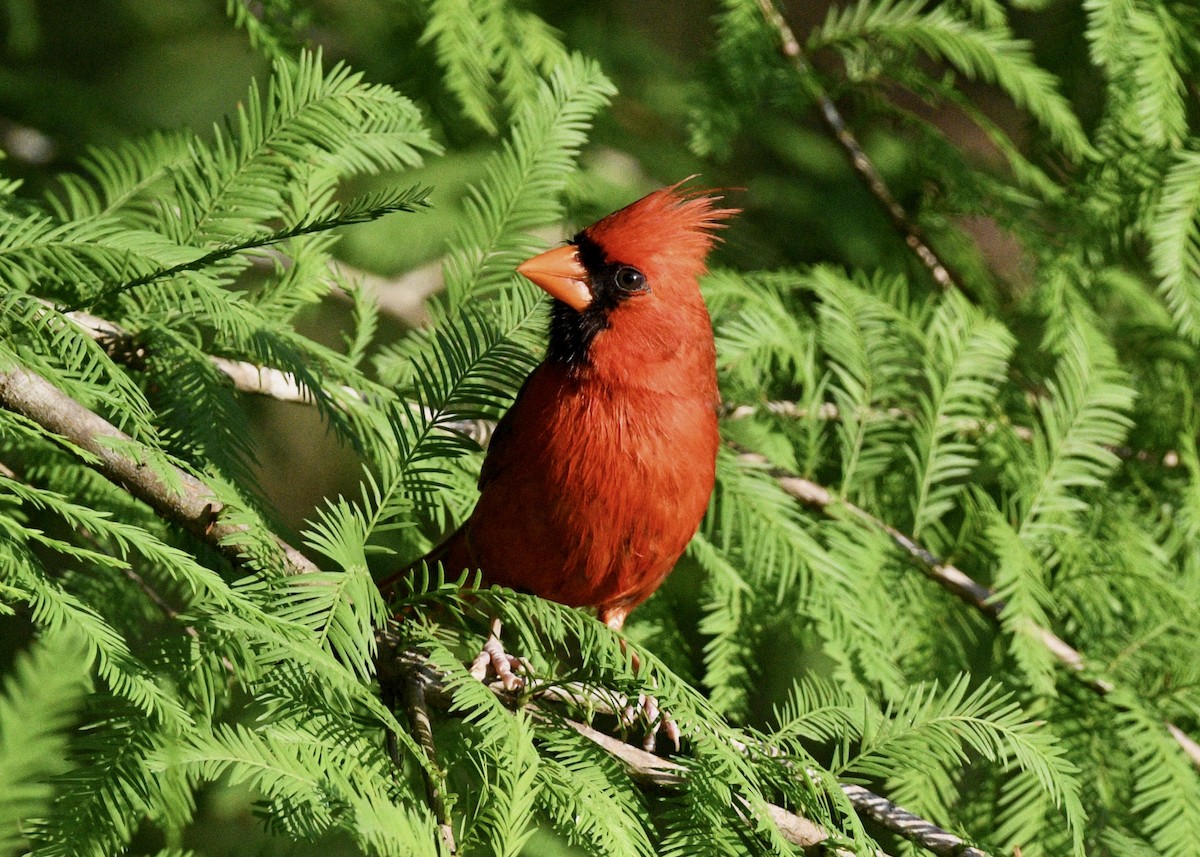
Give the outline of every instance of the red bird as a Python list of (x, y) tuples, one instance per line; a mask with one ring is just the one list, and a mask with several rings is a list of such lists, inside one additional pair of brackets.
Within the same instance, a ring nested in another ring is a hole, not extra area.
[[(629, 612), (658, 589), (697, 529), (713, 489), (718, 436), (714, 337), (698, 284), (717, 228), (737, 210), (717, 207), (721, 199), (680, 190), (678, 185), (654, 192), (577, 233), (569, 243), (524, 262), (516, 270), (554, 297), (547, 357), (529, 376), (510, 410), (498, 424), (482, 468), (478, 503), (466, 522), (425, 560), (442, 563), (448, 573), (480, 568), (486, 584), (498, 584), (570, 605), (596, 607), (600, 620), (619, 630)], [(509, 673), (499, 641), (488, 641), (492, 664), (501, 675)]]

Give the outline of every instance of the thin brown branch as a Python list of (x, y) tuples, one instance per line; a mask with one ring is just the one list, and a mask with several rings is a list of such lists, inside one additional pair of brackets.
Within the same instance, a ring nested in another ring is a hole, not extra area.
[[(912, 558), (922, 572), (958, 598), (970, 604), (993, 620), (999, 621), (1005, 605), (992, 589), (979, 583), (952, 564), (943, 562), (922, 545), (892, 526), (852, 503), (835, 497), (829, 490), (814, 482), (772, 467), (770, 472), (784, 491), (797, 500), (828, 515), (840, 510), (887, 534), (893, 542)], [(1034, 626), (1029, 630), (1053, 655), (1058, 661), (1074, 673), (1083, 684), (1102, 697), (1108, 697), (1116, 687), (1107, 680), (1086, 674), (1087, 664), (1083, 654), (1047, 628)], [(1167, 729), (1195, 766), (1200, 768), (1200, 746), (1174, 724), (1163, 723)], [(769, 464), (763, 456), (743, 452), (741, 459), (757, 465)]]
[[(293, 374), (271, 367), (260, 366), (246, 361), (238, 361), (216, 356), (209, 356), (210, 363), (230, 380), (234, 388), (241, 392), (265, 396), (279, 401), (310, 404), (314, 401), (312, 393), (298, 382)], [(127, 344), (133, 341), (132, 335), (120, 326), (110, 321), (82, 311), (64, 311), (63, 316), (75, 324), (92, 338), (105, 345), (115, 358), (128, 352)], [(336, 390), (350, 400), (361, 400), (362, 394), (349, 386), (339, 386)], [(55, 305), (44, 302), (49, 308)]]
[[(174, 622), (182, 621), (180, 612), (172, 605), (147, 581), (131, 567), (126, 567), (124, 574), (139, 587), (151, 602), (155, 604), (168, 620)], [(221, 665), (230, 676), (236, 676), (237, 669), (233, 662), (223, 654), (220, 658)], [(194, 641), (199, 642), (202, 636), (193, 625), (185, 624), (182, 627), (183, 632)]]
[[(108, 479), (147, 504), (160, 516), (183, 527), (212, 545), (234, 562), (243, 563), (249, 526), (222, 520), (223, 505), (211, 488), (193, 475), (173, 465), (161, 464), (168, 476), (161, 476), (148, 462), (152, 459), (161, 459), (161, 454), (134, 440), (102, 417), (79, 404), (39, 375), (18, 368), (0, 373), (0, 405), (27, 418), (86, 453), (86, 463)], [(306, 573), (319, 571), (315, 565), (295, 548), (276, 537), (274, 541), (288, 573)]]
[[(180, 613), (155, 589), (136, 571), (131, 567), (127, 567), (124, 571), (126, 577), (135, 583), (147, 597), (162, 613), (169, 621), (179, 621)], [(199, 639), (199, 634), (193, 626), (188, 625), (183, 628), (184, 632), (194, 639)]]
[[(169, 622), (183, 622), (182, 614), (148, 581), (131, 566), (125, 566), (124, 575), (139, 588), (151, 603), (155, 605)], [(183, 632), (194, 641), (198, 641), (202, 638), (194, 625), (184, 624), (182, 628)], [(102, 543), (94, 534), (78, 528), (76, 533), (85, 540), (98, 546)], [(0, 461), (0, 475), (13, 480), (20, 478), (16, 472)], [(222, 667), (232, 676), (237, 670), (229, 657), (221, 656)]]
[(988, 852), (964, 842), (961, 838), (936, 826), (927, 820), (860, 786), (849, 784), (841, 784), (842, 789), (859, 814), (917, 844), (940, 857), (989, 857)]
[[(140, 589), (150, 602), (154, 604), (169, 621), (178, 621), (180, 617), (180, 612), (131, 566), (127, 566), (124, 570), (124, 575)], [(28, 486), (28, 481), (23, 479), (10, 467), (3, 462), (0, 462), (0, 476), (13, 481), (20, 481)], [(94, 545), (99, 545), (99, 540), (95, 535), (77, 527), (77, 534), (86, 541)], [(186, 626), (183, 631), (194, 639), (198, 639), (198, 633), (194, 627)]]
[(819, 83), (797, 37), (773, 0), (758, 0), (758, 4), (766, 22), (777, 34), (781, 51), (819, 106), (822, 119), (840, 144), (852, 167), (885, 211), (905, 242), (939, 287), (946, 289), (953, 287), (969, 295), (960, 278), (927, 243), (920, 229), (894, 197), (879, 171), (868, 157), (833, 101)]

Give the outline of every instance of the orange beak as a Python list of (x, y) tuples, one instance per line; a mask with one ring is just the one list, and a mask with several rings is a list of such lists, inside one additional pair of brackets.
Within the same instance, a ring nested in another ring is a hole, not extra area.
[(593, 297), (588, 273), (581, 263), (575, 246), (565, 245), (548, 251), (530, 259), (518, 266), (516, 271), (555, 298), (581, 312), (589, 306)]

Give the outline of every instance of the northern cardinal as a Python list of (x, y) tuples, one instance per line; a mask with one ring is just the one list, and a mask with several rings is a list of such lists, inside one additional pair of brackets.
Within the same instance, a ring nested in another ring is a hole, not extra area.
[[(531, 374), (493, 435), (479, 480), (481, 494), (472, 515), (425, 561), (441, 563), (448, 573), (480, 568), (486, 584), (498, 584), (573, 606), (596, 607), (600, 620), (619, 630), (629, 612), (659, 588), (699, 526), (713, 488), (718, 438), (715, 348), (710, 319), (698, 285), (717, 228), (737, 210), (718, 207), (719, 198), (682, 190), (676, 185), (652, 193), (577, 233), (569, 243), (523, 262), (516, 270), (554, 297), (546, 358)], [(502, 658), (492, 655), (498, 672), (507, 672)]]

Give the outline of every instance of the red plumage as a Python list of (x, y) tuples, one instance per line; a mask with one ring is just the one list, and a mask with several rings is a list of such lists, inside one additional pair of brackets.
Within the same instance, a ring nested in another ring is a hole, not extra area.
[(628, 612), (658, 588), (698, 527), (713, 488), (718, 438), (715, 350), (710, 320), (697, 283), (718, 227), (737, 211), (717, 207), (718, 198), (680, 191), (678, 185), (653, 193), (581, 231), (570, 244), (532, 259), (517, 269), (556, 297), (548, 357), (528, 378), (513, 405), (497, 427), (481, 472), (479, 501), (468, 520), (427, 559), (441, 561), (448, 572), (480, 568), (487, 584), (499, 584), (574, 606), (596, 606), (601, 619), (619, 628)]

